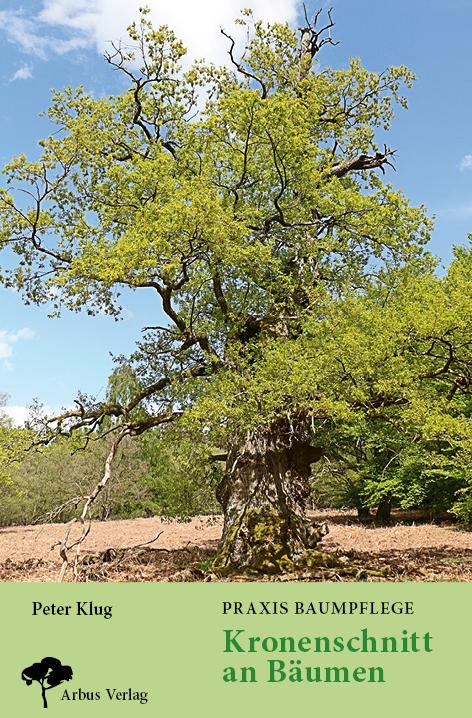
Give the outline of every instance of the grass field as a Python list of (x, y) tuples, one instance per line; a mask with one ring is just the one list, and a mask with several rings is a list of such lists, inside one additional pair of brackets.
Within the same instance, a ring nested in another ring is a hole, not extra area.
[[(330, 531), (320, 548), (339, 557), (339, 565), (335, 568), (323, 569), (296, 576), (271, 577), (266, 580), (292, 580), (443, 581), (472, 581), (472, 533), (466, 532), (447, 522), (439, 524), (412, 522), (412, 517), (397, 515), (392, 525), (385, 527), (360, 524), (354, 514), (348, 511), (324, 511), (313, 514), (317, 519), (327, 521)], [(185, 581), (218, 580), (211, 572), (210, 564), (221, 533), (222, 521), (221, 517), (196, 517), (188, 522), (167, 521), (157, 517), (94, 523), (82, 549), (83, 562), (80, 569), (80, 579), (87, 581)], [(58, 581), (61, 564), (58, 544), (64, 538), (66, 527), (64, 523), (0, 528), (0, 581)], [(69, 542), (79, 533), (79, 527), (74, 527)]]

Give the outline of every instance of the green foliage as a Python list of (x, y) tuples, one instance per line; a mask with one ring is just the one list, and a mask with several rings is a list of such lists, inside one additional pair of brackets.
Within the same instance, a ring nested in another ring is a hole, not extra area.
[(163, 432), (151, 432), (144, 436), (142, 441), (143, 455), (148, 463), (149, 469), (146, 485), (151, 494), (152, 498), (147, 506), (153, 513), (172, 517), (187, 518), (197, 514), (217, 513), (220, 508), (215, 498), (215, 488), (222, 478), (222, 464), (214, 459), (215, 451), (200, 441), (196, 441), (196, 437), (181, 435), (183, 434), (174, 430)]
[(472, 491), (470, 485), (458, 492), (457, 499), (458, 499), (451, 508), (451, 512), (461, 521), (466, 528), (472, 529)]
[(30, 432), (25, 429), (20, 429), (13, 427), (9, 417), (2, 411), (1, 407), (5, 404), (8, 396), (0, 394), (0, 486), (7, 484), (10, 480), (12, 468), (18, 462), (22, 460), (27, 450), (31, 444), (32, 437)]

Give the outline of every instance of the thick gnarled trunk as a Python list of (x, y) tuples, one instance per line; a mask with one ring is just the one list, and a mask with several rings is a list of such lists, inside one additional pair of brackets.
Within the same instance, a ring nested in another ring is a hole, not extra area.
[(309, 434), (301, 425), (296, 428), (287, 421), (279, 421), (268, 428), (248, 432), (241, 444), (232, 449), (228, 455), (226, 475), (218, 490), (217, 496), (224, 510), (224, 530), (215, 565), (221, 569), (252, 571), (258, 573), (278, 573), (292, 570), (295, 566), (315, 560), (314, 549), (327, 531), (326, 527), (317, 525), (306, 516), (306, 504), (310, 494), (309, 480), (312, 463), (320, 458), (321, 450), (311, 446)]

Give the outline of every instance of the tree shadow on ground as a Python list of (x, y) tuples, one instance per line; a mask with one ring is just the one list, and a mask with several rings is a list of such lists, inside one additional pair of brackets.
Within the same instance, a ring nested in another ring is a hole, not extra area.
[(34, 528), (30, 527), (19, 526), (16, 526), (12, 527), (0, 527), (0, 534), (15, 533), (20, 533), (31, 532), (35, 530)]
[(369, 517), (360, 519), (355, 512), (350, 510), (315, 511), (308, 513), (318, 520), (326, 522), (329, 524), (347, 526), (362, 526), (373, 529), (381, 527), (399, 525), (414, 525), (427, 524), (455, 526), (457, 523), (454, 517), (446, 512), (437, 513), (435, 514), (428, 511), (418, 510), (411, 511), (397, 510), (393, 510), (389, 521), (385, 521), (377, 520), (374, 514)]

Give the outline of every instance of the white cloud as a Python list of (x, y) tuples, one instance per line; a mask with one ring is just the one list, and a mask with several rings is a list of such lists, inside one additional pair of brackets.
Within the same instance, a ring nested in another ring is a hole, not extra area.
[(34, 331), (26, 327), (15, 332), (11, 332), (6, 330), (0, 330), (0, 359), (4, 360), (7, 368), (12, 368), (8, 361), (13, 356), (13, 345), (22, 340), (31, 340), (35, 335)]
[(472, 154), (466, 154), (462, 159), (459, 166), (460, 170), (463, 171), (472, 170)]
[(16, 406), (8, 406), (2, 407), (1, 412), (3, 414), (10, 418), (14, 426), (21, 426), (26, 422), (29, 417), (30, 411), (28, 407), (24, 406)]
[(86, 37), (75, 37), (66, 39), (49, 35), (44, 27), (37, 17), (28, 17), (20, 10), (5, 10), (0, 12), (0, 28), (9, 40), (20, 47), (23, 51), (45, 60), (50, 54), (63, 54), (72, 50), (84, 47), (88, 44)]
[[(109, 42), (126, 36), (125, 28), (138, 17), (138, 8), (144, 4), (150, 6), (152, 19), (156, 25), (168, 24), (185, 43), (192, 57), (202, 57), (220, 63), (227, 60), (227, 46), (220, 34), (220, 27), (231, 29), (242, 8), (249, 5), (253, 10), (255, 17), (269, 21), (296, 21), (298, 0), (224, 0), (199, 0), (148, 0), (146, 4), (141, 0), (42, 0), (40, 11), (36, 17), (27, 17), (19, 11), (0, 11), (0, 26), (10, 39), (26, 51), (44, 58), (53, 53), (61, 54), (75, 49), (93, 46), (101, 52), (109, 46)], [(62, 31), (60, 37), (54, 36), (58, 30)]]
[(33, 77), (32, 68), (30, 64), (25, 63), (19, 68), (16, 71), (10, 78), (10, 83), (18, 80), (25, 80), (29, 79)]
[[(31, 411), (31, 407), (22, 405), (5, 405), (0, 408), (0, 415), (3, 414), (9, 418), (14, 426), (20, 426), (24, 425), (26, 421), (35, 419), (35, 415)], [(52, 418), (58, 416), (64, 410), (57, 407), (54, 408), (50, 406), (41, 406), (41, 416)]]
[[(27, 420), (34, 424), (37, 421), (39, 414), (29, 406), (11, 404), (0, 407), (0, 416), (3, 415), (9, 418), (14, 426), (23, 426)], [(46, 406), (42, 405), (40, 414), (41, 418), (47, 418), (52, 419), (65, 411), (64, 407), (54, 407), (47, 405)]]

